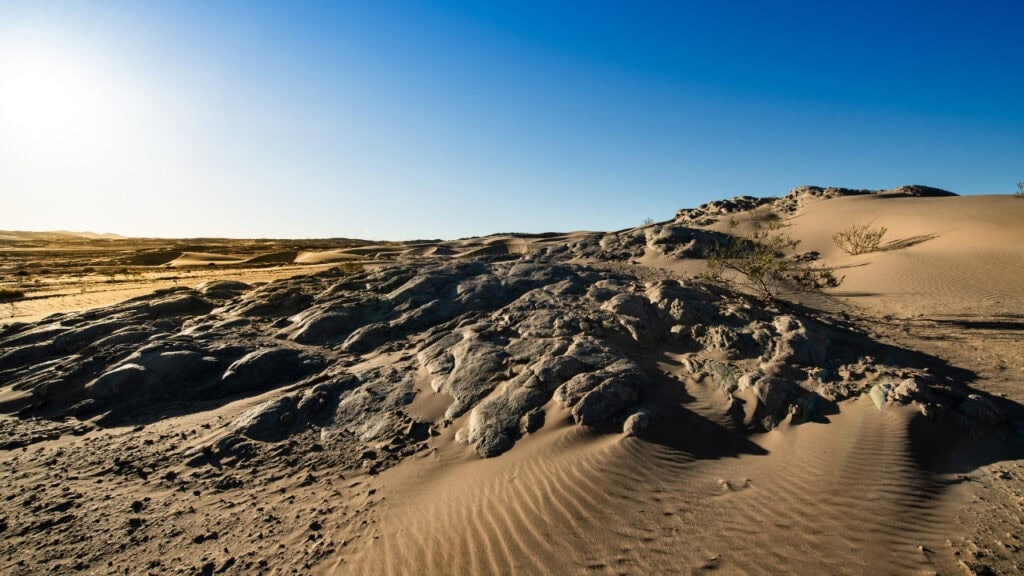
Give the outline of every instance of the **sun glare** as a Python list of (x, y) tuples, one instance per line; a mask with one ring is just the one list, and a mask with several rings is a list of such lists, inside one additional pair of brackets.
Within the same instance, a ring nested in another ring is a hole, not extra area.
[(69, 148), (102, 148), (116, 122), (121, 104), (115, 81), (101, 65), (66, 47), (38, 42), (22, 41), (0, 43), (0, 128), (6, 133), (4, 139), (17, 144), (21, 151), (62, 152)]
[(125, 212), (123, 198), (146, 185), (140, 176), (146, 165), (144, 160), (151, 151), (145, 138), (153, 127), (146, 114), (148, 109), (140, 79), (127, 65), (123, 55), (99, 45), (94, 45), (80, 35), (15, 31), (0, 35), (0, 196), (4, 197), (6, 215), (25, 226), (75, 228), (88, 221), (90, 227), (118, 229), (117, 215)]

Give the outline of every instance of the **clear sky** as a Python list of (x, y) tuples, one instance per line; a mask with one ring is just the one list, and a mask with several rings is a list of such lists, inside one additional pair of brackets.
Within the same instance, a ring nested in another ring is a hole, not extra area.
[(501, 1), (180, 2), (0, 0), (0, 229), (41, 230), (65, 229), (153, 236), (449, 238), (505, 231), (609, 230), (670, 218), (676, 209), (736, 195), (781, 195), (800, 183), (881, 189), (916, 182), (965, 194), (1012, 193), (1024, 174), (1024, 1), (903, 1)]

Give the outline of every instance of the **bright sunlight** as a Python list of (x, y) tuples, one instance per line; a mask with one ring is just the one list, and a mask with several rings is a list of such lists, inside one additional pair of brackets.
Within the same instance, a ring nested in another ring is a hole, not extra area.
[(105, 148), (104, 141), (110, 137), (120, 111), (124, 106), (116, 90), (117, 83), (101, 65), (66, 47), (32, 38), (17, 38), (0, 43), (0, 126), (14, 140), (39, 152), (64, 152), (80, 146)]

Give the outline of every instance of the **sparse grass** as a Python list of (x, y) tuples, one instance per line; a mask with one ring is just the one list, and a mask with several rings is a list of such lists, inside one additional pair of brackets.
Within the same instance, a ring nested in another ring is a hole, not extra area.
[[(801, 242), (775, 229), (767, 231), (758, 230), (749, 235), (735, 237), (727, 245), (719, 245), (706, 260), (708, 269), (703, 278), (725, 284), (736, 284), (751, 291), (762, 301), (773, 302), (787, 295), (819, 291), (840, 286), (843, 278), (837, 277), (831, 269), (807, 265), (796, 261), (785, 253), (796, 248)], [(739, 276), (735, 279), (725, 277), (730, 270)]]
[(362, 264), (354, 262), (341, 262), (334, 266), (334, 269), (338, 270), (342, 273), (348, 275), (352, 275), (363, 271), (364, 267)]
[(762, 205), (750, 210), (748, 215), (751, 223), (756, 231), (767, 226), (769, 229), (776, 230), (782, 227), (782, 223), (779, 220), (779, 215), (773, 211), (769, 205)]
[(3, 287), (5, 288), (0, 288), (0, 302), (11, 302), (25, 298), (25, 292), (19, 289)]
[(841, 249), (848, 254), (855, 255), (867, 253), (879, 250), (881, 246), (882, 240), (887, 231), (886, 227), (872, 228), (870, 223), (863, 225), (854, 225), (844, 231), (838, 232), (832, 236), (833, 242)]

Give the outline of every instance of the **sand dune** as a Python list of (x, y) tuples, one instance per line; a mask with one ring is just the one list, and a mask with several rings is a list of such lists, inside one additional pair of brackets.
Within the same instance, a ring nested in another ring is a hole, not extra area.
[(327, 263), (351, 261), (361, 259), (360, 255), (351, 253), (345, 250), (333, 250), (331, 251), (303, 251), (298, 253), (295, 258), (295, 262), (301, 264), (323, 264)]
[(457, 254), (457, 252), (445, 246), (433, 245), (426, 245), (422, 246), (416, 246), (405, 250), (401, 252), (401, 257), (423, 257), (446, 256), (452, 256)]
[[(846, 279), (838, 294), (858, 295), (853, 302), (886, 313), (908, 316), (919, 314), (966, 314), (989, 313), (1024, 309), (1024, 235), (1024, 202), (1007, 196), (979, 196), (940, 198), (895, 198), (861, 197), (838, 198), (808, 206), (803, 212), (788, 221), (793, 224), (793, 233), (804, 241), (801, 248), (820, 251), (830, 264), (840, 268)], [(843, 226), (868, 223), (888, 228), (885, 251), (853, 256), (845, 255), (832, 243), (831, 236)]]
[[(496, 235), (450, 241), (376, 243), (193, 242), (125, 249), (103, 256), (111, 274), (129, 262), (145, 272), (105, 287), (123, 294), (41, 290), (16, 306), (66, 306), (46, 320), (0, 328), (0, 465), (5, 506), (0, 508), (0, 573), (153, 571), (163, 573), (478, 574), (1011, 574), (1024, 566), (1020, 507), (1024, 475), (1024, 201), (1004, 196), (957, 197), (925, 186), (873, 191), (802, 187), (779, 199), (736, 198), (680, 211), (673, 220), (621, 231)], [(697, 278), (716, 243), (770, 223), (845, 277), (841, 287), (771, 306)], [(887, 227), (883, 250), (852, 256), (835, 247), (831, 235), (858, 223)], [(167, 265), (196, 276), (147, 279)], [(49, 259), (79, 253), (48, 245)]]
[[(795, 425), (754, 440), (762, 454), (723, 454), (716, 460), (697, 459), (683, 450), (627, 438), (589, 435), (569, 425), (547, 430), (505, 458), (481, 461), (444, 447), (430, 457), (406, 462), (378, 478), (388, 495), (372, 538), (361, 551), (349, 552), (321, 571), (332, 573), (546, 573), (556, 566), (559, 572), (604, 574), (633, 573), (695, 573), (714, 569), (736, 574), (819, 573), (841, 574), (912, 573), (936, 567), (936, 559), (917, 549), (943, 550), (943, 527), (953, 515), (940, 501), (941, 486), (919, 473), (911, 452), (908, 424), (914, 411), (905, 409), (880, 411), (867, 399), (851, 403), (831, 424)], [(955, 565), (953, 558), (944, 558), (938, 564)], [(703, 437), (693, 442), (714, 443), (714, 438)]]
[(296, 263), (300, 252), (298, 251), (282, 251), (280, 252), (275, 252), (252, 257), (245, 260), (246, 264), (287, 264)]
[(171, 266), (195, 266), (225, 264), (237, 264), (245, 261), (247, 258), (222, 254), (191, 252), (185, 252), (170, 262)]

